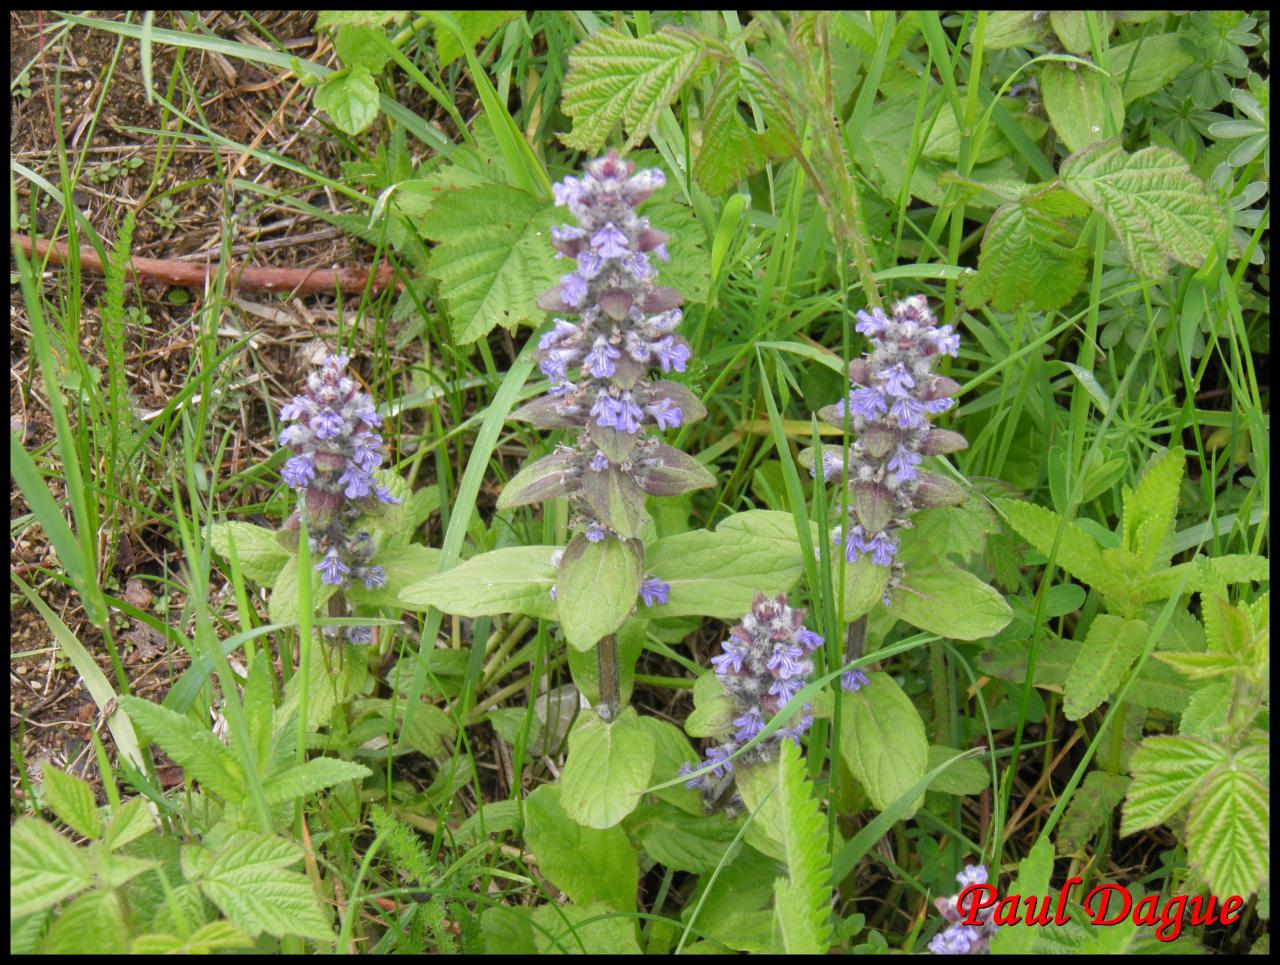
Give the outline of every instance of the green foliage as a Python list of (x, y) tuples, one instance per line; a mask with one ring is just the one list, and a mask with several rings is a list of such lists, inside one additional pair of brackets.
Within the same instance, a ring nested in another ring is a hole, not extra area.
[[(856, 692), (842, 694), (843, 709), (840, 748), (843, 759), (876, 808), (883, 811), (915, 785), (925, 773), (929, 752), (923, 721), (911, 700), (891, 677), (884, 673), (868, 674), (870, 683)], [(923, 798), (908, 805), (904, 817), (911, 817)]]
[(602, 638), (617, 631), (635, 605), (643, 577), (642, 551), (632, 542), (620, 540), (611, 535), (593, 544), (580, 534), (566, 548), (557, 573), (557, 604), (559, 618), (569, 645), (579, 650), (589, 650)]
[(788, 870), (787, 879), (775, 882), (775, 917), (785, 950), (790, 954), (826, 954), (831, 940), (831, 907), (830, 866), (824, 822), (810, 788), (798, 750), (792, 742), (784, 741), (781, 745), (776, 765), (779, 824), (778, 830)]
[(377, 88), (369, 68), (360, 62), (326, 78), (315, 94), (315, 107), (328, 113), (336, 126), (348, 135), (357, 135), (370, 126), (378, 115), (379, 99)]
[[(459, 10), (450, 12), (471, 47), (494, 34), (498, 29), (519, 16), (519, 11), (477, 10)], [(437, 24), (435, 28), (436, 52), (441, 66), (445, 67), (464, 54), (455, 35), (450, 31)]]
[(551, 561), (558, 548), (553, 546), (523, 546), (505, 548), (478, 555), (446, 571), (411, 584), (401, 591), (398, 597), (401, 604), (412, 609), (424, 609), (432, 605), (448, 613), (471, 617), (505, 613), (521, 613), (545, 619), (554, 619), (557, 611), (551, 592), (556, 583), (556, 568)]
[(634, 912), (638, 874), (635, 852), (621, 827), (615, 826), (602, 830), (585, 827), (568, 816), (560, 804), (560, 789), (553, 785), (542, 785), (526, 799), (525, 835), (528, 845), (537, 857), (540, 871), (558, 888), (580, 905), (599, 900), (615, 911)]
[(650, 780), (655, 756), (653, 737), (641, 724), (634, 708), (626, 708), (617, 719), (607, 723), (594, 713), (582, 714), (569, 736), (569, 750), (560, 783), (560, 804), (566, 814), (579, 823), (591, 828), (606, 829), (616, 825), (635, 809)]

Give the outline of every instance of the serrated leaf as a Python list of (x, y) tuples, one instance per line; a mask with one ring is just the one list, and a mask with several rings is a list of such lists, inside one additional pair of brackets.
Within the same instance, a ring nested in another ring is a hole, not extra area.
[(449, 312), (455, 338), (462, 344), (474, 342), (499, 324), (510, 330), (521, 324), (537, 326), (545, 316), (536, 303), (538, 294), (555, 284), (564, 271), (550, 242), (550, 228), (558, 219), (551, 202), (504, 184), (486, 185), (442, 192), (421, 220), (421, 231), (435, 243), (427, 270), (436, 281)]
[(570, 69), (563, 86), (563, 110), (574, 122), (570, 133), (561, 137), (568, 146), (592, 153), (608, 142), (613, 131), (621, 124), (626, 137), (622, 150), (628, 150), (646, 137), (662, 110), (669, 106), (703, 60), (706, 52), (704, 39), (696, 31), (666, 26), (655, 33), (636, 38), (612, 28), (598, 30), (579, 43), (569, 56)]
[(77, 848), (41, 819), (22, 816), (10, 829), (10, 877), (11, 885), (10, 914), (15, 919), (44, 910), (88, 887), (92, 880), (91, 869), (85, 852)]
[(111, 889), (99, 889), (80, 896), (65, 907), (50, 928), (40, 948), (41, 954), (50, 955), (80, 954), (107, 955), (123, 954), (128, 948), (124, 913), (118, 894)]
[(211, 544), (214, 551), (225, 559), (230, 560), (230, 544), (234, 542), (237, 559), (243, 574), (261, 586), (270, 587), (287, 561), (290, 555), (280, 543), (274, 531), (250, 523), (234, 521), (214, 524), (211, 531)]
[(994, 636), (1012, 620), (1012, 611), (1002, 595), (995, 589), (949, 561), (939, 558), (929, 565), (919, 562), (907, 567), (900, 585), (891, 592), (888, 610), (893, 616), (920, 628), (951, 639), (971, 640)]
[(1098, 614), (1094, 619), (1065, 684), (1064, 714), (1068, 720), (1079, 720), (1091, 712), (1118, 689), (1125, 675), (1141, 655), (1148, 639), (1149, 629), (1144, 620), (1129, 620), (1109, 614)]
[(366, 129), (377, 117), (379, 109), (379, 94), (370, 70), (362, 64), (355, 64), (342, 71), (329, 75), (317, 89), (314, 98), (314, 107), (328, 113), (336, 126), (345, 133), (354, 136)]
[(1123, 545), (1140, 557), (1149, 570), (1159, 563), (1167, 565), (1171, 556), (1173, 531), (1176, 515), (1179, 490), (1185, 467), (1185, 451), (1176, 447), (1153, 456), (1145, 468), (1135, 491), (1125, 490), (1122, 496), (1123, 509), (1122, 524)]
[(105, 888), (119, 888), (134, 878), (158, 866), (157, 861), (132, 857), (124, 854), (95, 849), (93, 856), (99, 884)]
[[(723, 194), (774, 159), (784, 155), (796, 143), (781, 97), (762, 66), (753, 61), (724, 70), (714, 89), (705, 109), (701, 146), (694, 164), (694, 176), (706, 192), (712, 195)], [(739, 103), (750, 92), (755, 95), (767, 126), (765, 132), (759, 132), (747, 124), (739, 109)]]
[(1038, 310), (1047, 311), (1062, 307), (1075, 295), (1082, 283), (1088, 258), (1086, 252), (1077, 245), (1079, 235), (1062, 220), (1022, 202), (1004, 204), (993, 214), (985, 229), (979, 255), (979, 271), (964, 281), (963, 295), (966, 306), (973, 308), (989, 301), (999, 311), (1013, 311), (1028, 302)]
[(47, 802), (59, 819), (79, 834), (90, 839), (98, 839), (102, 831), (93, 792), (88, 783), (77, 777), (62, 771), (45, 762), (40, 768)]
[(1116, 82), (1099, 70), (1085, 68), (1075, 63), (1048, 62), (1041, 66), (1040, 85), (1045, 109), (1058, 136), (1070, 151), (1077, 152), (1108, 137), (1115, 137), (1123, 128), (1124, 108), (1122, 96)]
[(1174, 151), (1153, 145), (1128, 156), (1117, 139), (1094, 145), (1069, 157), (1062, 165), (1059, 176), (1066, 187), (1102, 213), (1124, 247), (1131, 265), (1144, 277), (1158, 280), (1165, 277), (1169, 259), (1194, 268), (1201, 266), (1226, 223), (1219, 205), (1202, 181), (1193, 175), (1184, 159)]
[(1229, 681), (1219, 681), (1199, 687), (1191, 696), (1179, 722), (1179, 735), (1213, 740), (1220, 729), (1225, 726), (1229, 714), (1233, 684)]
[(112, 814), (105, 831), (103, 842), (108, 849), (119, 849), (156, 829), (156, 822), (145, 799), (138, 797), (125, 802)]
[[(1009, 886), (1008, 895), (1027, 896), (1044, 896), (1050, 893), (1050, 880), (1053, 872), (1054, 850), (1047, 837), (1040, 837), (1023, 860), (1019, 862), (1017, 876)], [(992, 954), (1021, 954), (1029, 952), (1041, 928), (1023, 922), (999, 927), (990, 944)]]
[(562, 548), (554, 546), (507, 547), (479, 554), (451, 569), (408, 586), (399, 595), (399, 602), (413, 609), (423, 609), (433, 606), (447, 613), (469, 617), (510, 613), (519, 613), (542, 619), (556, 619), (556, 604), (550, 593), (556, 582), (556, 569), (551, 563), (552, 556)]
[[(480, 10), (458, 10), (450, 12), (465, 36), (469, 46), (473, 48), (481, 41), (491, 36), (500, 28), (520, 15), (520, 11)], [(456, 36), (450, 31), (436, 24), (435, 31), (436, 52), (441, 68), (445, 67), (464, 54)]]
[(1145, 37), (1140, 40), (1111, 47), (1103, 52), (1102, 64), (1122, 90), (1125, 105), (1163, 89), (1193, 61), (1193, 42), (1180, 33), (1167, 33)]
[(1122, 802), (1131, 780), (1126, 776), (1110, 774), (1104, 771), (1095, 770), (1089, 772), (1077, 792), (1073, 795), (1059, 827), (1057, 838), (1057, 849), (1065, 854), (1080, 852), (1087, 848), (1094, 834), (1113, 817), (1116, 807)]
[[(873, 672), (868, 675), (870, 683), (856, 692), (840, 695), (844, 705), (841, 721), (840, 751), (846, 763), (878, 810), (883, 810), (917, 783), (925, 774), (928, 757), (928, 746), (922, 719), (910, 699), (887, 673)], [(903, 815), (904, 819), (911, 817), (923, 798), (921, 793), (921, 798), (911, 804)]]
[(543, 785), (530, 794), (525, 805), (525, 841), (537, 858), (540, 873), (575, 902), (583, 905), (599, 899), (616, 911), (632, 912), (636, 911), (636, 890), (638, 882), (638, 857), (622, 829), (616, 826), (603, 830), (589, 828), (572, 821), (560, 805), (558, 785)]
[(1186, 832), (1189, 862), (1207, 881), (1213, 894), (1222, 899), (1237, 895), (1246, 901), (1268, 879), (1270, 846), (1270, 791), (1248, 770), (1233, 764), (1214, 773), (1199, 791), (1189, 813)]
[(832, 890), (830, 860), (825, 822), (810, 787), (799, 748), (793, 741), (782, 741), (774, 768), (776, 772), (779, 823), (778, 832), (788, 871), (787, 879), (775, 882), (775, 917), (785, 950), (790, 954), (827, 954), (832, 939), (831, 920)]
[(581, 533), (567, 547), (557, 572), (557, 611), (567, 642), (578, 650), (589, 650), (601, 639), (619, 628), (635, 606), (643, 576), (643, 547), (637, 542), (619, 540), (611, 535), (592, 543)]
[(361, 780), (372, 773), (367, 767), (352, 762), (323, 757), (312, 759), (273, 775), (263, 784), (268, 804), (275, 804), (304, 797), (346, 781)]
[(646, 571), (670, 584), (669, 602), (658, 609), (662, 616), (702, 615), (723, 619), (736, 619), (748, 610), (756, 593), (776, 594), (788, 592), (799, 579), (803, 566), (798, 554), (779, 553), (776, 541), (733, 530), (721, 529), (714, 532), (699, 530), (662, 538), (649, 545), (646, 554)]
[[(1104, 595), (1123, 596), (1129, 592), (1128, 581), (1104, 562), (1102, 547), (1075, 522), (1068, 522), (1064, 528), (1054, 559), (1059, 567)], [(1034, 548), (1047, 556), (1051, 555), (1056, 534), (1060, 524), (1060, 517), (1048, 509), (1019, 500), (999, 497), (994, 503), (1013, 528)]]
[(244, 779), (239, 764), (225, 745), (207, 729), (201, 727), (189, 718), (137, 697), (125, 696), (119, 702), (139, 732), (156, 743), (178, 764), (184, 768), (188, 777), (198, 782), (207, 790), (232, 803), (242, 800), (244, 795)]
[(636, 808), (649, 781), (655, 758), (654, 739), (640, 723), (634, 708), (627, 708), (613, 721), (607, 723), (595, 713), (583, 714), (569, 735), (568, 756), (560, 777), (560, 803), (566, 814), (577, 822), (591, 828), (603, 829), (615, 826)]
[(1192, 799), (1202, 781), (1212, 772), (1228, 760), (1228, 755), (1219, 745), (1202, 739), (1186, 737), (1158, 736), (1148, 738), (1135, 750), (1130, 762), (1132, 781), (1123, 806), (1120, 833), (1124, 836), (1165, 822)]
[(237, 832), (207, 863), (199, 879), (201, 890), (236, 926), (254, 938), (262, 932), (277, 936), (293, 935), (331, 941), (333, 932), (321, 910), (320, 902), (307, 877), (285, 869), (303, 859), (302, 848), (281, 838), (252, 832)]

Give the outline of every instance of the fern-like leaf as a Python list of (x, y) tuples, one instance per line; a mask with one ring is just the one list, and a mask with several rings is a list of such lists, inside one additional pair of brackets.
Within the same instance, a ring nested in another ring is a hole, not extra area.
[(805, 769), (798, 747), (790, 741), (783, 741), (776, 766), (779, 826), (778, 830), (787, 862), (788, 876), (775, 882), (775, 919), (786, 951), (791, 954), (826, 954), (831, 943), (831, 870), (824, 822), (805, 775)]

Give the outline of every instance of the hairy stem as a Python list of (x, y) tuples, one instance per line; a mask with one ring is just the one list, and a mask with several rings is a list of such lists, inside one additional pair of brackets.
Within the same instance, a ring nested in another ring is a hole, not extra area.
[(617, 661), (616, 637), (612, 633), (601, 640), (597, 646), (597, 653), (599, 684), (599, 699), (596, 706), (597, 714), (608, 723), (615, 719), (620, 709), (620, 694)]

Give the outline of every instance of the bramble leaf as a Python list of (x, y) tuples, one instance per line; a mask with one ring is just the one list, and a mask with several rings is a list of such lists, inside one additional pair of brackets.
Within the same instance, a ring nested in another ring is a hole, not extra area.
[(237, 926), (252, 938), (263, 932), (276, 936), (295, 935), (330, 941), (334, 935), (321, 910), (321, 904), (308, 878), (302, 874), (284, 869), (304, 859), (302, 847), (281, 838), (243, 830), (235, 834), (204, 866), (199, 878), (200, 890)]
[(12, 826), (10, 836), (10, 869), (11, 885), (10, 914), (15, 919), (44, 910), (88, 887), (92, 882), (92, 872), (86, 852), (76, 847), (42, 819), (23, 816)]
[(45, 762), (41, 767), (45, 795), (49, 806), (60, 819), (77, 833), (87, 838), (96, 839), (102, 835), (101, 821), (98, 814), (93, 793), (88, 783), (74, 775), (64, 772)]
[(1189, 861), (1204, 877), (1213, 893), (1221, 899), (1237, 895), (1246, 901), (1268, 879), (1270, 847), (1270, 790), (1249, 770), (1234, 763), (1218, 770), (1201, 787), (1191, 808), (1186, 829)]
[(1120, 834), (1124, 836), (1165, 822), (1191, 800), (1206, 777), (1229, 759), (1227, 753), (1220, 745), (1193, 737), (1156, 736), (1147, 738), (1134, 752), (1130, 762), (1132, 781), (1123, 806)]
[(309, 760), (300, 765), (292, 766), (282, 772), (274, 774), (263, 784), (268, 805), (305, 797), (316, 792), (347, 781), (364, 779), (372, 773), (367, 767), (353, 762), (321, 757)]
[[(712, 195), (721, 195), (774, 159), (785, 155), (796, 143), (783, 99), (763, 66), (754, 61), (747, 61), (725, 70), (716, 84), (706, 108), (702, 134), (702, 145), (694, 164), (694, 176), (706, 192)], [(760, 109), (766, 128), (762, 133), (748, 125), (739, 110), (739, 102), (752, 98)]]
[(229, 803), (243, 800), (244, 792), (243, 776), (240, 766), (227, 747), (208, 729), (199, 725), (189, 718), (146, 700), (132, 696), (123, 696), (118, 700), (140, 734), (156, 743), (196, 781)]
[[(473, 48), (481, 41), (491, 36), (500, 28), (520, 15), (520, 11), (483, 10), (451, 10), (452, 15)], [(458, 40), (452, 32), (437, 25), (434, 34), (437, 56), (442, 69), (464, 54), (459, 44)]]

